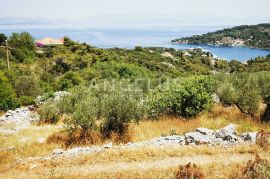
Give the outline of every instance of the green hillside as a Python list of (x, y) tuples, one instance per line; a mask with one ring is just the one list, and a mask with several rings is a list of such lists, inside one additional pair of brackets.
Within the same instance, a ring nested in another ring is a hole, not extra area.
[(244, 25), (217, 31), (201, 35), (197, 35), (190, 37), (186, 37), (178, 39), (172, 40), (172, 42), (177, 43), (199, 44), (219, 45), (232, 46), (244, 46), (258, 48), (266, 49), (270, 49), (270, 24), (259, 24), (257, 25)]

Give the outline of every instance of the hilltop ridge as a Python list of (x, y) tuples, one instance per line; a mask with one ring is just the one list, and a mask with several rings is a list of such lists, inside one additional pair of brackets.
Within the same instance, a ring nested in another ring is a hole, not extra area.
[(243, 25), (216, 31), (201, 35), (195, 35), (190, 37), (186, 37), (172, 40), (173, 43), (196, 44), (204, 44), (218, 46), (244, 46), (248, 47), (266, 49), (270, 50), (270, 26), (269, 22), (264, 24), (252, 25)]

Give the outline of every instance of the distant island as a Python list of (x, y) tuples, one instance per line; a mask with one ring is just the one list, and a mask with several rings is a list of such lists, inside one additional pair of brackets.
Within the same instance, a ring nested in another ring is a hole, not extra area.
[(186, 37), (172, 40), (172, 43), (191, 44), (204, 44), (216, 46), (244, 46), (253, 48), (257, 48), (266, 49), (270, 50), (270, 23), (265, 23), (267, 24), (250, 25), (246, 25), (238, 26), (232, 28), (228, 28), (223, 30), (219, 30), (215, 32), (210, 32), (206, 34), (200, 35), (195, 35), (191, 37)]

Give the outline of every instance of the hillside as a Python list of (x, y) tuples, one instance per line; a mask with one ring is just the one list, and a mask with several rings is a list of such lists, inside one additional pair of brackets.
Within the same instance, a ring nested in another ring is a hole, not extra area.
[(259, 24), (257, 25), (244, 25), (217, 31), (201, 35), (195, 35), (191, 37), (186, 37), (178, 39), (172, 40), (173, 43), (177, 43), (198, 44), (204, 44), (222, 46), (245, 46), (254, 48), (269, 49), (270, 49), (270, 24)]
[(150, 48), (136, 47), (132, 49), (115, 48), (103, 49), (84, 43), (75, 42), (65, 36), (63, 44), (54, 46), (37, 46), (32, 36), (26, 32), (12, 34), (9, 38), (0, 34), (0, 41), (8, 40), (9, 47), (9, 66), (6, 57), (5, 45), (0, 48), (0, 178), (135, 178), (173, 178), (182, 175), (186, 176), (186, 170), (193, 175), (193, 169), (201, 178), (244, 178), (243, 175), (255, 175), (259, 178), (269, 178), (270, 174), (260, 169), (249, 169), (250, 163), (256, 153), (264, 159), (257, 157), (254, 163), (259, 162), (269, 171), (270, 164), (263, 161), (269, 160), (270, 143), (269, 139), (270, 121), (270, 55), (249, 60), (245, 63), (217, 59), (210, 53), (200, 49), (179, 50), (155, 47)]

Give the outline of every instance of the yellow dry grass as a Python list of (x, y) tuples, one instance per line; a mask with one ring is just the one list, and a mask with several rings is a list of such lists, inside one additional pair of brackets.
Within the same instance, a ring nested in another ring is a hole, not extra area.
[(130, 125), (129, 132), (130, 137), (131, 135), (131, 141), (141, 141), (165, 135), (179, 134), (180, 135), (186, 132), (192, 131), (199, 127), (204, 127), (212, 129), (219, 129), (228, 125), (232, 123), (237, 125), (237, 131), (240, 133), (254, 131), (265, 130), (270, 131), (270, 123), (262, 123), (251, 117), (247, 115), (242, 114), (236, 107), (224, 107), (216, 105), (211, 112), (206, 112), (195, 118), (187, 120), (185, 119), (173, 117), (167, 117), (161, 118), (157, 120), (146, 120), (142, 121), (138, 124), (134, 124)]
[(255, 154), (259, 153), (266, 158), (270, 158), (269, 153), (264, 153), (258, 146), (245, 145), (243, 146), (237, 146), (226, 148), (218, 146), (214, 147), (202, 146), (195, 147), (189, 146), (170, 146), (153, 148), (155, 147), (150, 147), (131, 149), (114, 149), (108, 150), (98, 153), (73, 157), (61, 157), (46, 161), (38, 160), (34, 160), (13, 166), (4, 172), (0, 172), (0, 177), (9, 178), (22, 178), (27, 176), (31, 178), (47, 178), (53, 176), (57, 178), (124, 178), (169, 178), (174, 176), (179, 164), (186, 164), (189, 162), (194, 162), (203, 168), (207, 178), (211, 178), (215, 176), (223, 177), (239, 171), (234, 169), (235, 165), (244, 165), (248, 160), (252, 159)]
[[(153, 162), (171, 158), (179, 160), (184, 157), (209, 156), (213, 159), (213, 163), (201, 165), (208, 177), (209, 178), (228, 178), (234, 168), (238, 172), (244, 163), (240, 161), (228, 163), (226, 168), (224, 163), (214, 163), (222, 155), (227, 156), (236, 155), (243, 156), (248, 155), (247, 159), (258, 152), (264, 156), (270, 155), (255, 145), (242, 145), (229, 148), (201, 146), (194, 147), (188, 146), (151, 147), (134, 149), (114, 149), (103, 152), (71, 158), (62, 158), (51, 161), (37, 161), (37, 168), (30, 171), (31, 164), (21, 167), (14, 167), (19, 158), (24, 160), (30, 157), (35, 157), (51, 155), (54, 148), (62, 148), (61, 144), (54, 142), (39, 143), (38, 139), (42, 138), (49, 139), (47, 138), (63, 130), (57, 125), (45, 125), (43, 126), (31, 126), (24, 130), (12, 135), (0, 135), (0, 148), (10, 147), (14, 146), (16, 150), (6, 151), (0, 151), (0, 177), (9, 178), (31, 177), (36, 178), (44, 177), (47, 178), (52, 174), (57, 174), (58, 177), (68, 178), (67, 176), (74, 178), (81, 178), (90, 176), (87, 168), (96, 165), (99, 167), (112, 164), (123, 163), (121, 166), (129, 165), (130, 162)], [(198, 127), (204, 127), (214, 129), (219, 129), (231, 123), (236, 124), (239, 133), (250, 131), (266, 130), (270, 131), (270, 124), (262, 124), (248, 116), (244, 115), (235, 107), (229, 107), (215, 106), (211, 112), (206, 112), (195, 118), (187, 120), (173, 117), (165, 117), (158, 120), (146, 120), (142, 121), (138, 124), (131, 124), (129, 128), (130, 141), (142, 141), (165, 135), (180, 134), (194, 130)], [(133, 169), (115, 172), (109, 171), (97, 172), (90, 177), (94, 178), (168, 178), (173, 177), (178, 168), (176, 165), (156, 169), (150, 168), (143, 171)], [(86, 173), (80, 173), (75, 169), (79, 168)], [(71, 168), (75, 173), (68, 173)], [(2, 171), (8, 169), (1, 175)], [(11, 129), (12, 126), (5, 126)]]
[[(41, 156), (48, 155), (55, 148), (60, 147), (59, 145), (55, 144), (47, 144), (46, 141), (47, 137), (60, 130), (59, 126), (47, 125), (45, 126), (30, 126), (27, 128), (14, 134), (0, 134), (0, 148), (4, 149), (6, 148), (13, 147), (16, 149), (8, 150), (0, 150), (0, 167), (8, 163), (12, 163), (16, 161), (18, 159), (23, 159), (29, 157)], [(41, 140), (44, 139), (46, 143), (40, 143), (39, 139), (40, 140)]]

